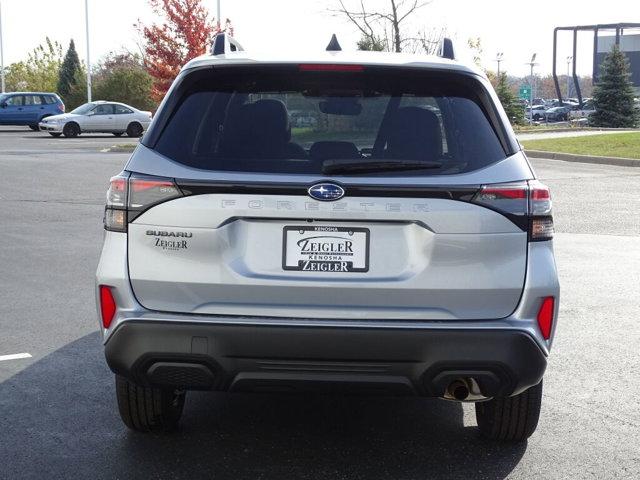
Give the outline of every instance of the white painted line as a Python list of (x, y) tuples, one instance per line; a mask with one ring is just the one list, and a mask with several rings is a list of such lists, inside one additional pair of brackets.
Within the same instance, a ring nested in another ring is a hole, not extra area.
[(32, 356), (31, 354), (27, 353), (17, 353), (19, 354), (6, 355), (0, 356), (0, 361), (16, 360), (18, 359), (31, 358)]

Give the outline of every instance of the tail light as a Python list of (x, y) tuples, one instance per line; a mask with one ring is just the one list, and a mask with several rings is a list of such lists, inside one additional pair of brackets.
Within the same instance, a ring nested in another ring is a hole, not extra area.
[(544, 338), (547, 340), (550, 338), (553, 325), (553, 319), (554, 313), (555, 301), (554, 297), (545, 297), (542, 302), (537, 317), (537, 321), (541, 332)]
[(529, 231), (529, 241), (542, 241), (552, 239), (554, 231), (552, 213), (552, 205), (549, 187), (536, 180), (507, 184), (484, 185), (471, 201), (495, 210), (506, 216), (524, 230)]
[(105, 329), (109, 328), (113, 319), (115, 315), (116, 309), (116, 303), (111, 290), (111, 287), (103, 285), (100, 285), (99, 288), (100, 302), (101, 318), (103, 326)]
[(127, 224), (154, 205), (182, 196), (182, 193), (171, 179), (133, 174), (121, 174), (111, 179), (107, 195), (104, 220), (104, 228), (110, 231), (127, 232)]
[(65, 113), (65, 105), (63, 103), (59, 103), (61, 104), (58, 104), (57, 108), (61, 113)]

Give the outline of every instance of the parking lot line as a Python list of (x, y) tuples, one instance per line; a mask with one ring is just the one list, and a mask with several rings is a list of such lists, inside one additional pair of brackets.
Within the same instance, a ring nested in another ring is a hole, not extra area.
[(0, 356), (0, 361), (5, 361), (21, 359), (27, 358), (31, 358), (32, 356), (31, 354), (27, 353), (17, 353), (19, 354), (4, 355)]

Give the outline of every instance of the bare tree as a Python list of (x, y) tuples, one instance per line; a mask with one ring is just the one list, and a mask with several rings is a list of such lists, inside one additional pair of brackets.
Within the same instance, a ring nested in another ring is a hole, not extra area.
[[(334, 12), (346, 16), (351, 23), (355, 25), (362, 35), (362, 39), (358, 44), (377, 46), (389, 51), (401, 52), (405, 46), (414, 51), (422, 49), (432, 54), (432, 45), (437, 30), (427, 33), (422, 31), (413, 36), (404, 36), (402, 28), (403, 24), (410, 16), (423, 7), (430, 4), (432, 0), (389, 0), (389, 9), (382, 11), (368, 11), (364, 4), (364, 0), (359, 0), (359, 7), (348, 8), (344, 0), (338, 0), (339, 8), (331, 10)], [(442, 36), (440, 32), (438, 43)]]

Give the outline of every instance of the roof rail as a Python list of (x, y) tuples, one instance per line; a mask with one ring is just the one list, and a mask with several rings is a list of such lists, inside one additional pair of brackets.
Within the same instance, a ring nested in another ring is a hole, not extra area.
[(447, 37), (444, 37), (441, 42), (438, 54), (440, 57), (452, 60), (455, 60), (455, 55), (453, 43), (451, 39)]
[(239, 42), (229, 35), (223, 32), (222, 32), (215, 35), (212, 42), (210, 52), (211, 55), (219, 55), (237, 51), (244, 51), (243, 47), (241, 46)]

